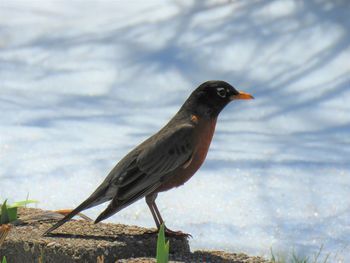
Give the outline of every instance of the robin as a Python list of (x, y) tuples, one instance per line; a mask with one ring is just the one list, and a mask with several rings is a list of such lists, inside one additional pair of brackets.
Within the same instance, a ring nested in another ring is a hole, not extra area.
[[(202, 84), (192, 93), (172, 119), (159, 131), (139, 145), (126, 155), (111, 171), (99, 187), (82, 203), (45, 232), (44, 235), (56, 229), (82, 211), (108, 201), (111, 201), (106, 209), (99, 215), (95, 221), (97, 223), (111, 216), (140, 199), (144, 197), (158, 229), (164, 222), (155, 203), (158, 193), (180, 186), (190, 179), (200, 167), (205, 160), (214, 132), (218, 115), (227, 104), (234, 100), (245, 99), (253, 99), (252, 95), (237, 90), (227, 82), (221, 81), (207, 81)], [(171, 235), (190, 236), (180, 231), (173, 231), (165, 227), (166, 234)]]

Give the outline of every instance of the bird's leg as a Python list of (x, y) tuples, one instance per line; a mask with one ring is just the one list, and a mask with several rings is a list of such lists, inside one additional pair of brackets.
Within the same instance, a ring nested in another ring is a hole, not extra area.
[(145, 199), (148, 206), (152, 214), (152, 215), (157, 227), (157, 229), (159, 229), (161, 224), (160, 221), (160, 219), (158, 217), (158, 213), (156, 213), (155, 208), (154, 210), (153, 204), (155, 204), (155, 200), (157, 197), (157, 193), (152, 193), (154, 194), (147, 195)]
[[(161, 224), (164, 224), (164, 220), (162, 218), (157, 206), (155, 202), (155, 200), (154, 200), (152, 205), (155, 212), (159, 220), (161, 226)], [(165, 225), (164, 226), (166, 229)]]
[(153, 217), (157, 226), (158, 232), (159, 230), (161, 225), (163, 224), (165, 233), (168, 236), (180, 236), (188, 238), (188, 237), (192, 237), (190, 234), (184, 233), (180, 231), (175, 231), (171, 230), (165, 226), (164, 221), (162, 218), (155, 201), (157, 197), (157, 193), (153, 193), (153, 194), (146, 196), (146, 202), (148, 205), (151, 211)]

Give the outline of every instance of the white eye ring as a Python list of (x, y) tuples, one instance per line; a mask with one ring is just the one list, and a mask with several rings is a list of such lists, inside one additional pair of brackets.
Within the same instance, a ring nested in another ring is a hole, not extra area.
[(227, 93), (225, 88), (220, 87), (218, 88), (217, 89), (217, 93), (220, 97), (225, 98)]

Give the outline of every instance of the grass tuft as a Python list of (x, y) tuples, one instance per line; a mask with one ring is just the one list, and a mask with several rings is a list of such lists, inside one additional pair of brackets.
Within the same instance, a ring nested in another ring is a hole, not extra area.
[(5, 200), (4, 203), (0, 204), (1, 207), (0, 212), (0, 225), (3, 224), (7, 224), (17, 220), (17, 211), (18, 207), (26, 206), (27, 204), (36, 203), (38, 202), (34, 200), (30, 200), (20, 201), (16, 202), (10, 205), (7, 204), (7, 200)]
[(317, 253), (313, 255), (312, 259), (308, 256), (300, 256), (296, 254), (294, 250), (293, 251), (290, 255), (280, 255), (282, 254), (275, 255), (271, 247), (271, 262), (274, 263), (327, 263), (329, 259), (330, 254), (327, 254), (323, 259), (323, 261), (320, 257), (320, 255), (323, 249), (323, 245), (322, 245)]

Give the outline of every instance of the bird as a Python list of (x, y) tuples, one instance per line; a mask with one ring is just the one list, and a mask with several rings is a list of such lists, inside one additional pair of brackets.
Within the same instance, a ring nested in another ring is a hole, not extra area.
[[(227, 82), (220, 80), (211, 80), (203, 83), (195, 89), (170, 121), (156, 133), (137, 146), (118, 162), (105, 179), (89, 197), (59, 221), (42, 234), (47, 235), (71, 219), (80, 212), (108, 201), (110, 202), (105, 210), (96, 218), (95, 223), (102, 221), (144, 197), (149, 208), (158, 230), (164, 222), (155, 201), (159, 193), (181, 186), (195, 174), (206, 158), (220, 112), (232, 101), (254, 99), (249, 93), (238, 91)], [(164, 226), (166, 235), (171, 236), (191, 236), (180, 231), (174, 231)]]

